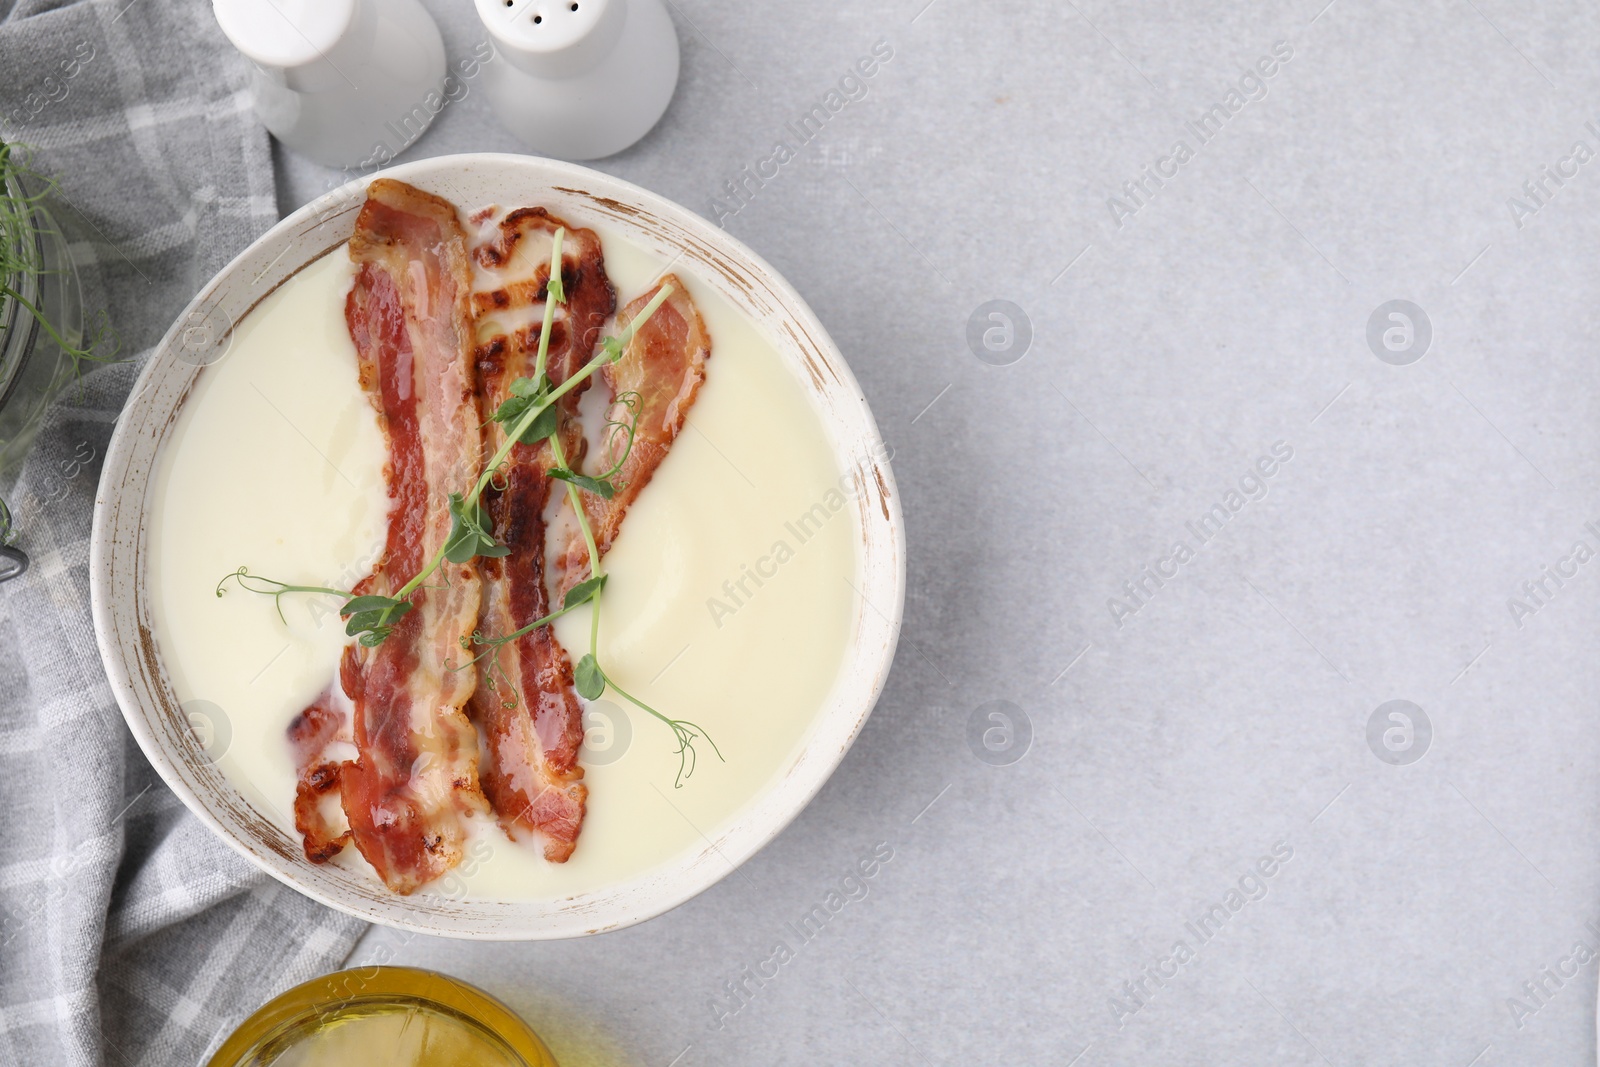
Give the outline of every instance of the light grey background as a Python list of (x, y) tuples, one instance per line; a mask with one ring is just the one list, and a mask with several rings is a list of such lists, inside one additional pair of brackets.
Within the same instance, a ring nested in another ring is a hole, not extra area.
[[(1538, 1001), (1523, 989), (1582, 944), (1600, 950), (1597, 730), (1600, 562), (1590, 562), (1520, 627), (1507, 602), (1600, 524), (1600, 370), (1594, 359), (1600, 160), (1589, 162), (1518, 228), (1507, 200), (1581, 140), (1598, 153), (1600, 12), (1575, 0), (1188, 2), (754, 4), (674, 0), (684, 75), (667, 118), (642, 144), (597, 165), (700, 211), (882, 39), (895, 55), (810, 146), (725, 224), (797, 285), (847, 355), (891, 444), (909, 533), (909, 584), (901, 646), (886, 693), (856, 746), (816, 801), (742, 872), (673, 912), (631, 930), (560, 944), (470, 944), (372, 930), (354, 956), (432, 966), (489, 988), (526, 1015), (568, 1064), (1035, 1063), (1573, 1064), (1594, 1062), (1595, 962)], [(895, 857), (719, 1031), (707, 1006), (880, 841)], [(1158, 559), (1280, 440), (1294, 456), (1139, 612), (1117, 626), (1106, 601)], [(405, 156), (515, 149), (475, 87)], [(1023, 307), (1035, 336), (1019, 363), (986, 366), (966, 344), (968, 315), (992, 297)], [(1367, 318), (1392, 299), (1415, 301), (1431, 321), (1432, 343), (1420, 362), (1395, 367), (1367, 347)], [(1013, 701), (1032, 723), (1032, 748), (1010, 766), (980, 762), (966, 741), (975, 707)], [(1391, 699), (1422, 707), (1433, 737), (1420, 761), (1393, 766), (1368, 747), (1368, 717)], [(1294, 55), (1207, 145), (1185, 128), (1280, 40)], [(1294, 852), (1205, 946), (1187, 928), (1277, 845)], [(1196, 155), (1119, 229), (1106, 201), (1183, 139)], [(1110, 1003), (1181, 938), (1199, 953), (1125, 1019)], [(431, 0), (454, 59), (484, 38), (468, 4)], [(280, 155), (283, 210), (316, 196), (337, 176)]]

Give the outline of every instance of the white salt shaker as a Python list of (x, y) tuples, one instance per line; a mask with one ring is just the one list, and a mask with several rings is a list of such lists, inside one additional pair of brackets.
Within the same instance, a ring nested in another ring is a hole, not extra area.
[(565, 159), (586, 160), (616, 154), (639, 140), (657, 123), (671, 99), (679, 74), (679, 46), (673, 24), (660, 0), (475, 0), (478, 15), (494, 39), (500, 61), (485, 67), (485, 89), (504, 126), (536, 152)]
[(251, 88), (255, 110), (267, 129), (293, 151), (325, 166), (382, 166), (418, 138), (443, 106), (446, 63), (443, 43), (436, 24), (418, 0), (213, 0), (213, 11), (223, 31), (236, 48), (256, 64)]

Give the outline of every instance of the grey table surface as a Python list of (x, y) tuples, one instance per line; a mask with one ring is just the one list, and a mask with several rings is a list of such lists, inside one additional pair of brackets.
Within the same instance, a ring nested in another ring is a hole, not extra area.
[[(671, 0), (683, 50), (683, 77), (666, 119), (638, 146), (596, 165), (718, 219), (795, 283), (848, 356), (891, 446), (910, 539), (904, 631), (888, 688), (858, 742), (813, 805), (736, 876), (641, 927), (570, 942), (483, 945), (372, 930), (353, 957), (436, 967), (498, 993), (546, 1035), (564, 1064), (1037, 1063), (1592, 1064), (1600, 899), (1599, 663), (1600, 367), (1594, 359), (1600, 200), (1600, 10), (1577, 0), (1353, 0), (997, 2), (943, 0), (824, 5)], [(404, 157), (518, 148), (471, 85)], [(803, 146), (788, 128), (882, 42), (894, 53)], [(810, 941), (790, 929), (880, 845), (893, 854)], [(280, 155), (283, 209), (311, 200), (336, 174)], [(429, 0), (455, 58), (484, 38), (469, 5)], [(725, 193), (781, 139), (800, 151), (740, 201)], [(1011, 332), (984, 307), (1013, 302)], [(781, 939), (794, 958), (768, 965)]]

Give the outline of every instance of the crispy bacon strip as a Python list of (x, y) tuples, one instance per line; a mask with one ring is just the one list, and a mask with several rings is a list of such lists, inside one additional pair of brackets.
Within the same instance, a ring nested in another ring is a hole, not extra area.
[[(449, 534), (448, 493), (469, 491), (481, 469), (481, 419), (471, 376), (470, 270), (464, 233), (451, 203), (390, 179), (372, 181), (348, 249), (359, 271), (346, 303), (346, 321), (358, 354), (361, 384), (378, 413), (390, 449), (386, 476), (391, 505), (384, 557), (354, 592), (393, 596), (430, 561)], [(481, 587), (475, 567), (445, 564), (412, 596), (413, 610), (400, 617), (389, 637), (374, 648), (350, 646), (341, 664), (341, 683), (354, 704), (353, 735), (359, 757), (336, 774), (354, 844), (393, 891), (408, 894), (461, 862), (466, 831), (464, 815), (487, 808), (477, 780), (477, 739), (462, 709), (477, 685), (474, 671), (450, 669), (464, 658), (460, 644), (477, 626)]]
[[(584, 733), (570, 661), (548, 625), (503, 646), (480, 662), (481, 680), (470, 709), (487, 750), (481, 778), (490, 803), (510, 836), (534, 834), (543, 839), (545, 859), (563, 863), (573, 852), (585, 812), (587, 791), (577, 757)], [(479, 401), (485, 413), (494, 411), (509, 395), (512, 381), (535, 372), (554, 230), (565, 226), (561, 275), (567, 302), (557, 307), (547, 351), (547, 374), (558, 386), (590, 359), (602, 326), (615, 308), (615, 294), (605, 273), (600, 242), (593, 230), (574, 229), (539, 207), (512, 210), (474, 251), (482, 282), (473, 299), (483, 337), (477, 351)], [(485, 586), (480, 628), (485, 636), (507, 635), (550, 612), (545, 575), (545, 527), (543, 514), (551, 485), (545, 472), (555, 463), (548, 445), (530, 446), (518, 443), (485, 502), (496, 539), (512, 550), (505, 558), (480, 560)], [(562, 428), (563, 448), (573, 463), (584, 442), (574, 418)], [(492, 454), (505, 442), (503, 427), (489, 423), (485, 450)], [(576, 416), (581, 385), (561, 401), (566, 417)]]
[(342, 713), (333, 706), (332, 693), (326, 692), (291, 721), (287, 734), (294, 757), (298, 780), (293, 808), (295, 825), (302, 835), (305, 855), (312, 863), (325, 863), (339, 853), (350, 840), (350, 832), (343, 819), (333, 820), (324, 799), (331, 793), (337, 801), (342, 767), (347, 763), (327, 758), (327, 750), (339, 737), (344, 725)]
[[(677, 276), (668, 274), (653, 288), (628, 304), (617, 316), (620, 332), (666, 284), (674, 290), (632, 339), (619, 362), (605, 366), (601, 373), (615, 401), (631, 397), (637, 422), (633, 442), (620, 471), (612, 479), (617, 490), (609, 501), (593, 493), (581, 494), (598, 549), (603, 557), (613, 543), (627, 510), (652, 477), (681, 430), (705, 376), (705, 364), (710, 355), (710, 340), (696, 305)], [(588, 549), (575, 521), (558, 566), (561, 595), (589, 575)], [(609, 435), (594, 466), (599, 473), (610, 469), (627, 442), (625, 433)]]
[[(543, 314), (555, 230), (564, 228), (562, 280), (567, 302), (558, 306), (547, 351), (547, 372), (553, 384), (560, 385), (590, 358), (602, 327), (615, 308), (615, 293), (605, 272), (600, 240), (593, 230), (575, 229), (543, 208), (519, 208), (508, 213), (472, 253), (482, 282), (472, 296), (481, 340), (492, 344), (497, 336), (503, 339), (508, 351), (485, 353), (483, 345), (479, 347), (480, 395), (486, 395), (482, 375), (501, 375), (509, 366), (515, 377), (533, 371)], [(575, 413), (586, 382), (561, 400), (569, 413)]]

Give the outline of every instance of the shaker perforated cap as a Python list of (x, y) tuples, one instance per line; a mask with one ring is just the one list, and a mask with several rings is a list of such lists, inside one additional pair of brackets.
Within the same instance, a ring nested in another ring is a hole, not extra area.
[(614, 6), (611, 0), (474, 0), (480, 18), (502, 46), (517, 51), (538, 54), (558, 53), (579, 45), (607, 21), (608, 10)]
[(352, 24), (358, 0), (212, 0), (215, 16), (224, 33), (240, 52), (265, 68), (293, 69), (321, 59), (337, 45)]

